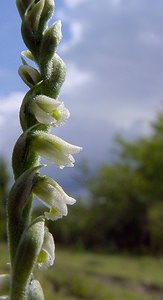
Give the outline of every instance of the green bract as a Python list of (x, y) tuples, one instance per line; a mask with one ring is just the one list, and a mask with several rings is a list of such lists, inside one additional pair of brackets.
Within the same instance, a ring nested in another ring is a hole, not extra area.
[[(53, 237), (45, 224), (46, 219), (56, 220), (68, 214), (67, 205), (75, 204), (76, 200), (67, 195), (56, 181), (49, 177), (40, 174), (40, 169), (46, 165), (40, 165), (40, 158), (43, 157), (55, 163), (59, 168), (70, 167), (74, 166), (74, 159), (72, 155), (79, 152), (81, 148), (65, 141), (59, 137), (49, 133), (50, 126), (58, 127), (64, 124), (68, 119), (70, 114), (63, 102), (58, 100), (60, 89), (65, 79), (66, 71), (65, 65), (61, 58), (56, 54), (57, 47), (62, 37), (61, 28), (61, 21), (57, 21), (48, 28), (48, 22), (54, 11), (54, 0), (16, 0), (17, 7), (22, 21), (21, 30), (23, 39), (28, 49), (21, 52), (22, 64), (19, 69), (19, 74), (26, 85), (30, 88), (23, 100), (20, 110), (20, 121), (23, 132), (15, 144), (12, 157), (12, 164), (15, 181), (9, 195), (8, 204), (8, 233), (11, 264), (11, 274), (0, 276), (0, 296), (5, 292), (9, 297), (10, 300), (44, 300), (44, 295), (40, 284), (35, 277), (35, 267), (43, 268), (45, 269), (53, 265), (55, 257), (55, 246)], [(33, 195), (37, 196), (45, 206), (46, 209), (44, 213), (35, 220), (32, 213)], [(27, 61), (32, 61), (32, 65), (28, 64)]]

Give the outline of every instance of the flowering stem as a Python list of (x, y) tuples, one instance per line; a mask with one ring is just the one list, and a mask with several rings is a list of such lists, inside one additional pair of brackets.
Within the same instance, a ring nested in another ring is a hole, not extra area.
[[(54, 241), (52, 236), (45, 224), (45, 219), (50, 219), (55, 220), (67, 215), (67, 204), (74, 204), (75, 200), (67, 195), (56, 181), (47, 176), (41, 175), (39, 170), (46, 165), (39, 165), (40, 155), (56, 164), (60, 168), (67, 166), (73, 166), (74, 162), (73, 154), (79, 152), (81, 148), (71, 144), (54, 135), (48, 133), (50, 126), (59, 126), (64, 124), (69, 116), (69, 112), (62, 102), (57, 99), (59, 94), (60, 89), (65, 79), (66, 70), (65, 65), (62, 60), (56, 53), (56, 49), (62, 37), (61, 30), (61, 22), (57, 21), (48, 28), (48, 21), (52, 17), (54, 9), (54, 0), (16, 0), (17, 7), (19, 11), (22, 21), (21, 30), (23, 39), (28, 49), (22, 52), (22, 64), (19, 69), (20, 76), (30, 89), (25, 96), (22, 103), (20, 111), (20, 121), (23, 132), (16, 142), (13, 152), (12, 163), (15, 182), (10, 192), (8, 202), (8, 233), (11, 262), (11, 268), (9, 294), (10, 300), (41, 300), (45, 298), (40, 284), (34, 277), (34, 271), (36, 266), (43, 267), (48, 267), (54, 264)], [(46, 211), (44, 215), (34, 220), (32, 213), (32, 203), (34, 194), (49, 208), (49, 212)], [(30, 66), (26, 61), (32, 61), (37, 67)]]

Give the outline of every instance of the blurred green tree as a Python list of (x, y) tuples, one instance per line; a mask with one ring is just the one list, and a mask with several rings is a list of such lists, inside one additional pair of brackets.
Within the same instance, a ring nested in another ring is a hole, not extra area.
[(151, 124), (151, 131), (149, 135), (145, 137), (140, 137), (129, 142), (120, 136), (116, 136), (115, 152), (117, 156), (116, 161), (109, 163), (105, 163), (91, 173), (85, 161), (83, 164), (83, 171), (79, 181), (84, 183), (88, 191), (88, 201), (81, 201), (71, 208), (70, 212), (67, 218), (62, 220), (56, 224), (51, 222), (49, 226), (57, 241), (65, 245), (74, 245), (89, 249), (99, 249), (113, 251), (127, 251), (137, 253), (147, 252), (158, 253), (163, 251), (163, 113), (159, 113), (156, 117), (155, 121)]
[(117, 154), (117, 161), (112, 164), (105, 164), (100, 167), (96, 176), (92, 178), (88, 185), (90, 192), (92, 211), (94, 211), (94, 228), (101, 228), (97, 231), (99, 235), (98, 239), (102, 239), (104, 246), (113, 247), (113, 249), (126, 249), (134, 251), (150, 248), (156, 251), (163, 248), (163, 224), (162, 217), (163, 213), (160, 207), (163, 207), (163, 134), (163, 114), (158, 114), (156, 120), (151, 125), (151, 134), (147, 137), (137, 139), (131, 142), (126, 141), (120, 136), (116, 137), (116, 146), (115, 150)]

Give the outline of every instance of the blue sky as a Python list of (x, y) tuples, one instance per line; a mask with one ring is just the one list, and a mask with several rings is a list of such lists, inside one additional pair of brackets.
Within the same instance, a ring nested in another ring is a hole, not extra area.
[[(149, 122), (154, 118), (157, 111), (163, 108), (163, 0), (141, 0), (57, 0), (53, 20), (61, 19), (63, 26), (63, 38), (58, 50), (59, 55), (63, 58), (67, 66), (67, 77), (59, 98), (64, 101), (72, 114), (65, 126), (57, 129), (56, 133), (70, 142), (83, 147), (83, 152), (76, 157), (77, 162), (84, 158), (93, 164), (108, 160), (114, 134), (120, 133), (129, 138), (134, 138), (135, 136), (149, 134)], [(0, 134), (1, 138), (0, 149), (0, 154), (4, 154), (10, 159), (14, 143), (21, 131), (18, 119), (18, 109), (24, 94), (28, 89), (18, 76), (17, 70), (20, 64), (20, 52), (25, 49), (20, 35), (20, 20), (14, 0), (1, 1), (0, 18), (0, 38), (1, 42), (0, 53)]]

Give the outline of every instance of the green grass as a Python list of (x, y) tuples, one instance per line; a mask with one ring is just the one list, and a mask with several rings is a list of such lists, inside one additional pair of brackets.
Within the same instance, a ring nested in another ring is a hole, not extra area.
[[(56, 259), (54, 267), (45, 272), (41, 271), (37, 271), (37, 276), (40, 280), (47, 300), (75, 300), (79, 299), (106, 300), (158, 300), (163, 299), (163, 258), (139, 257), (131, 257), (120, 255), (107, 255), (70, 251), (57, 248), (56, 253)], [(7, 261), (7, 252), (4, 245), (0, 245), (0, 268), (2, 271), (8, 268), (5, 263)]]

